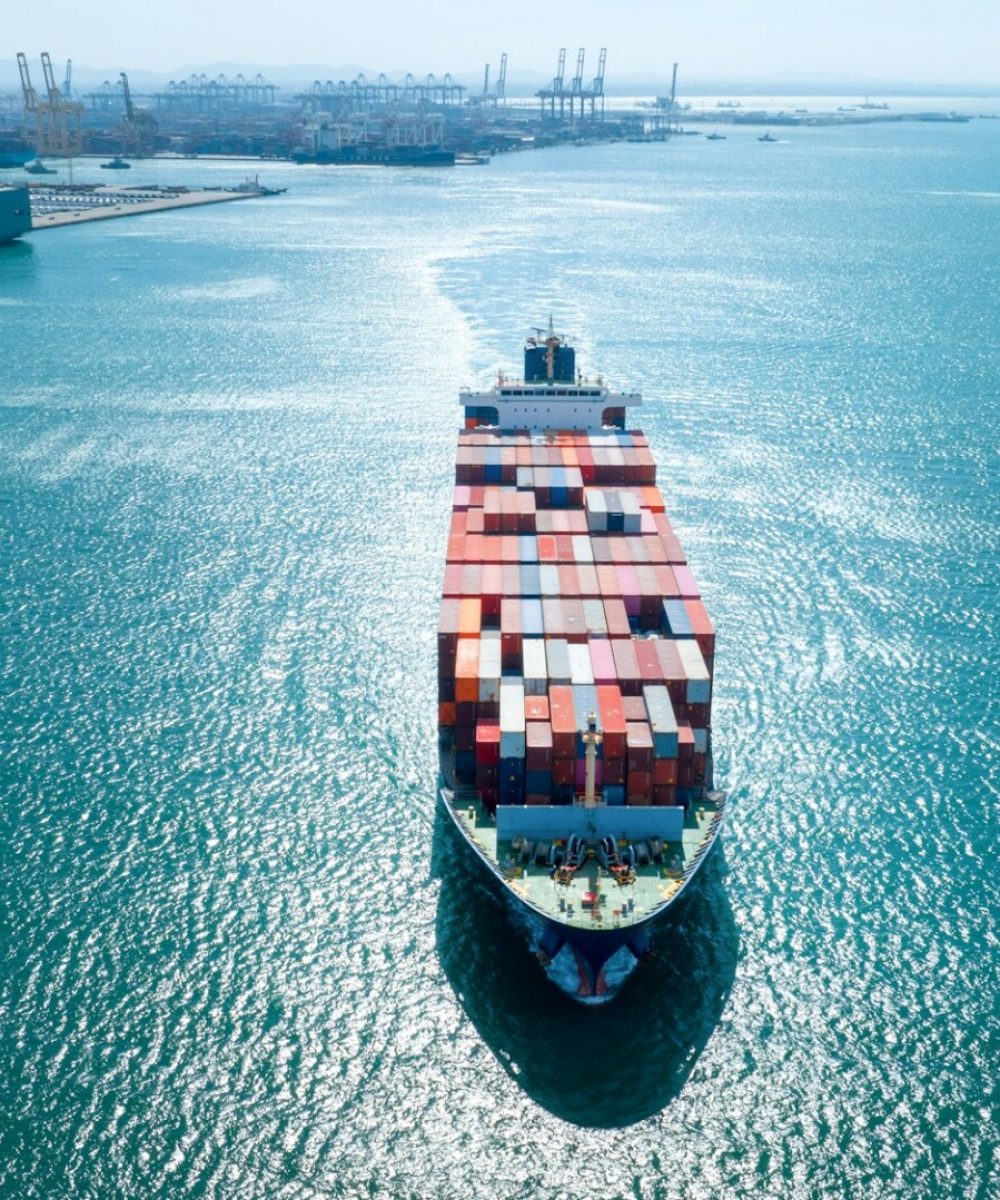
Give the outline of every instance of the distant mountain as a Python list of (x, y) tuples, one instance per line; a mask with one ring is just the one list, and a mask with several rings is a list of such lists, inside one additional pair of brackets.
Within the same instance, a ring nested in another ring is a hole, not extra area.
[[(860, 76), (789, 72), (743, 79), (693, 78), (685, 76), (682, 63), (678, 83), (679, 96), (716, 95), (828, 95), (838, 96), (1000, 95), (1000, 83), (920, 83)], [(130, 83), (137, 94), (161, 90), (169, 83), (202, 74), (212, 79), (224, 74), (229, 80), (241, 74), (249, 80), (259, 74), (283, 90), (294, 92), (308, 87), (315, 81), (351, 81), (361, 74), (372, 81), (379, 76), (379, 68), (351, 63), (337, 66), (321, 63), (282, 65), (218, 61), (207, 63), (186, 63), (169, 72), (151, 70), (126, 63), (100, 68), (74, 63), (73, 90), (82, 95), (108, 81), (117, 81), (122, 68), (128, 72)], [(659, 77), (644, 73), (615, 71), (613, 59), (604, 85), (607, 95), (663, 96), (670, 88), (669, 70)], [(544, 71), (510, 68), (507, 77), (507, 91), (510, 96), (532, 95), (549, 84), (552, 76)], [(21, 92), (16, 60), (0, 59), (0, 92)], [(452, 71), (452, 79), (476, 94), (483, 90), (483, 69)], [(36, 54), (28, 60), (36, 90), (42, 83), (41, 65)], [(400, 83), (407, 71), (399, 68), (385, 71), (388, 78)], [(498, 62), (491, 63), (490, 86), (495, 87)], [(64, 63), (55, 62), (57, 80), (61, 80)], [(589, 86), (592, 76), (588, 74), (584, 86)]]

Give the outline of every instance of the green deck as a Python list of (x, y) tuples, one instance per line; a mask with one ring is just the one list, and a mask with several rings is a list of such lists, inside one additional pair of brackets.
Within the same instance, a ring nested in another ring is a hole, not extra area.
[[(521, 855), (511, 842), (498, 842), (496, 825), (473, 791), (462, 790), (452, 803), (446, 791), (445, 799), (463, 831), (507, 882), (508, 886), (521, 898), (548, 917), (563, 924), (579, 928), (614, 929), (637, 925), (674, 900), (698, 867), (720, 827), (725, 803), (725, 793), (709, 792), (702, 801), (692, 804), (685, 820), (682, 841), (665, 844), (662, 863), (635, 866), (635, 884), (622, 886), (600, 863), (593, 848), (570, 885), (555, 882), (547, 865), (521, 862)], [(585, 893), (596, 894), (596, 901), (584, 901)]]

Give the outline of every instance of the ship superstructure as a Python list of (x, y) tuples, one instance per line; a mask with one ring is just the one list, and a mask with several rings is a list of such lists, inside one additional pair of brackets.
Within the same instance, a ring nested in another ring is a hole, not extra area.
[(438, 636), (442, 800), (462, 836), (521, 912), (532, 914), (536, 949), (553, 979), (582, 1000), (606, 1000), (648, 948), (651, 923), (677, 899), (697, 871), (721, 828), (726, 797), (712, 787), (711, 694), (716, 636), (656, 485), (656, 466), (644, 434), (625, 429), (627, 413), (641, 405), (641, 395), (614, 391), (601, 378), (587, 379), (576, 370), (575, 351), (549, 325), (526, 342), (523, 380), (498, 377), (492, 389), (459, 393), (465, 419), (456, 455), (456, 477)]

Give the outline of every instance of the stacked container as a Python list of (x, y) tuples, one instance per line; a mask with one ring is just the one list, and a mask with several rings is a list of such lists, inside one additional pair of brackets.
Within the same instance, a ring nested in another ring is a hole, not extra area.
[(596, 784), (608, 805), (686, 805), (706, 783), (715, 645), (715, 633), (655, 485), (655, 465), (643, 434), (616, 430), (528, 433), (476, 428), (459, 433), (454, 497), (438, 633), (439, 728), (458, 783), (476, 787), (486, 805), (571, 803), (585, 791), (585, 732), (591, 720), (601, 735), (596, 768)]

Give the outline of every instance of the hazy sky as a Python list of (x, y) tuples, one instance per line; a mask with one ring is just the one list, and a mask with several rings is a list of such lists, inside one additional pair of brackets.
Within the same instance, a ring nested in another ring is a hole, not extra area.
[(288, 65), (297, 63), (356, 64), (375, 70), (411, 69), (415, 74), (475, 71), (507, 50), (512, 68), (553, 72), (559, 46), (566, 46), (571, 64), (580, 45), (587, 47), (586, 75), (593, 75), (600, 46), (608, 46), (608, 81), (616, 71), (668, 75), (671, 61), (680, 60), (685, 77), (743, 78), (785, 72), (870, 76), (911, 81), (993, 82), (1000, 79), (1000, 0), (531, 0), (426, 0), (355, 0), (350, 5), (334, 0), (173, 0), (160, 6), (131, 0), (44, 0), (4, 5), (2, 59), (24, 49), (33, 60), (41, 50), (94, 67), (171, 70), (183, 65), (221, 61)]

